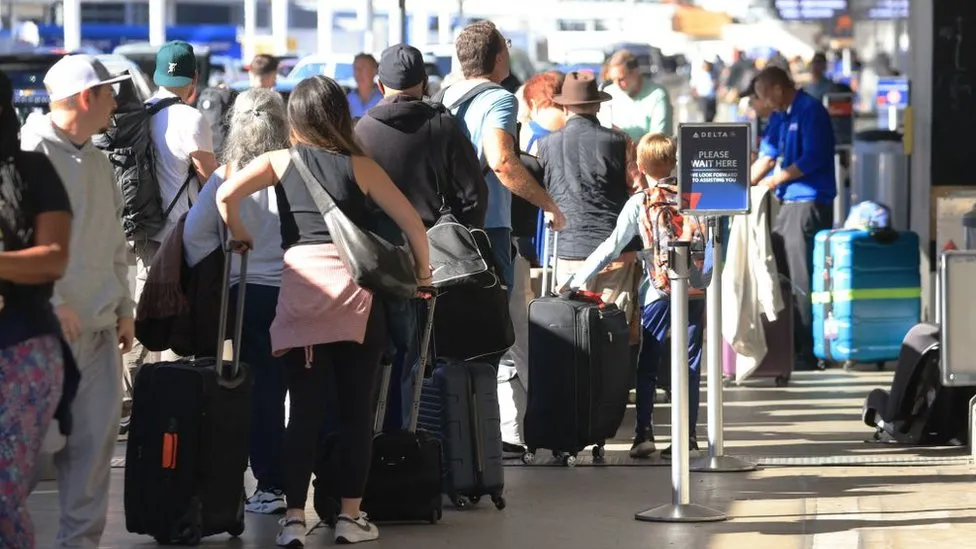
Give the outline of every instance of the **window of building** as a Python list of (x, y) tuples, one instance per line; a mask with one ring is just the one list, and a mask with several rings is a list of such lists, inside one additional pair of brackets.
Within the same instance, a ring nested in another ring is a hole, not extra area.
[(148, 25), (149, 21), (149, 7), (147, 2), (135, 2), (131, 4), (131, 18), (132, 16), (131, 24), (136, 25)]
[(105, 24), (122, 24), (126, 23), (126, 7), (124, 3), (82, 3), (81, 8), (81, 20), (86, 23)]
[(215, 5), (192, 3), (176, 3), (175, 24), (179, 25), (190, 24), (228, 24), (232, 19), (231, 7), (228, 5)]
[(586, 21), (578, 20), (573, 20), (560, 19), (558, 22), (558, 30), (563, 31), (586, 31), (587, 29)]

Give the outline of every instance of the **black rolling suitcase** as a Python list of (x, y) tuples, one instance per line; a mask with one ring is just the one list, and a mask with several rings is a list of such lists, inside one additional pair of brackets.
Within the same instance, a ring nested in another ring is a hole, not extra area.
[[(424, 368), (419, 367), (409, 430), (403, 430), (387, 433), (382, 431), (386, 410), (392, 365), (384, 365), (374, 426), (376, 434), (373, 440), (371, 467), (361, 507), (374, 522), (399, 522), (428, 521), (433, 524), (440, 520), (442, 513), (441, 481), (443, 468), (442, 448), (441, 441), (431, 433), (417, 429), (419, 407), (418, 402)], [(328, 437), (320, 450), (315, 471), (313, 505), (320, 519), (331, 527), (335, 526), (339, 511), (339, 498), (333, 491), (337, 485), (336, 476), (342, 473), (334, 450), (338, 437), (334, 435)], [(420, 364), (426, 364), (428, 360), (436, 298), (430, 299), (420, 350)]]
[[(539, 447), (548, 449), (567, 466), (575, 465), (577, 452), (593, 444), (593, 457), (603, 459), (605, 440), (615, 436), (624, 416), (630, 390), (635, 374), (629, 346), (629, 332), (626, 314), (614, 305), (602, 303), (599, 299), (584, 292), (556, 297), (550, 295), (549, 274), (547, 269), (543, 274), (543, 290), (547, 295), (532, 301), (528, 309), (529, 368), (531, 380), (524, 423), (524, 435), (528, 450), (523, 458), (528, 464)], [(555, 234), (553, 239), (553, 274), (557, 263)], [(547, 237), (544, 255), (548, 257), (549, 241)]]
[(478, 503), (483, 495), (488, 495), (497, 509), (502, 510), (506, 504), (502, 495), (504, 488), (504, 470), (496, 369), (485, 363), (459, 361), (448, 359), (437, 361), (431, 376), (423, 381), (419, 418), (422, 428), (436, 434), (442, 441), (445, 459), (443, 490), (459, 510)]
[[(226, 533), (237, 536), (244, 532), (244, 476), (248, 463), (252, 392), (252, 377), (249, 367), (239, 362), (239, 343), (235, 343), (233, 360), (229, 363), (218, 358), (204, 358), (142, 365), (135, 380), (124, 480), (124, 503), (126, 527), (129, 532), (153, 536), (161, 544), (197, 545), (204, 536)], [(218, 349), (222, 349), (228, 308), (230, 268), (235, 245), (231, 242), (226, 251)], [(238, 294), (234, 327), (235, 342), (239, 342), (243, 320), (244, 285)], [(247, 251), (241, 254), (241, 281), (246, 279)]]

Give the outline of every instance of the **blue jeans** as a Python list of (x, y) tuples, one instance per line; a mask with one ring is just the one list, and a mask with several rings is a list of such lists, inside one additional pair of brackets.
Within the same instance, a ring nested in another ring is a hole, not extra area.
[[(642, 317), (643, 339), (638, 362), (636, 389), (637, 393), (636, 410), (637, 419), (635, 432), (638, 437), (644, 436), (651, 427), (653, 422), (654, 397), (659, 368), (665, 353), (670, 353), (670, 349), (664, 345), (667, 334), (671, 326), (671, 304), (669, 299), (660, 299), (642, 308)], [(689, 324), (688, 329), (689, 399), (689, 422), (691, 435), (695, 436), (700, 400), (700, 369), (702, 357), (705, 299), (689, 300), (688, 311)]]
[[(283, 455), (285, 424), (285, 403), (286, 387), (284, 358), (273, 358), (269, 330), (275, 315), (279, 292), (279, 287), (252, 284), (248, 284), (246, 288), (244, 318), (240, 348), (241, 360), (252, 368), (253, 375), (252, 419), (250, 449), (250, 464), (259, 489), (284, 489)], [(236, 303), (238, 290), (236, 284), (231, 290), (231, 303)]]
[(494, 257), (497, 266), (499, 270), (499, 275), (504, 282), (508, 290), (509, 295), (511, 295), (514, 281), (514, 259), (512, 245), (511, 229), (507, 228), (489, 228), (485, 230), (491, 244)]
[(409, 416), (413, 401), (414, 387), (413, 383), (419, 351), (418, 338), (418, 303), (413, 300), (390, 299), (385, 301), (385, 308), (390, 350), (389, 355), (392, 359), (392, 365), (386, 415), (384, 419), (384, 430), (389, 432), (408, 427)]

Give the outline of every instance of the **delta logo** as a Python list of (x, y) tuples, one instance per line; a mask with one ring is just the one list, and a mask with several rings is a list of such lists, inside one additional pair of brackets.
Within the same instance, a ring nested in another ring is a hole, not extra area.
[(713, 131), (705, 131), (695, 132), (692, 136), (693, 139), (706, 138), (723, 138), (736, 137), (736, 133), (734, 131), (717, 130)]

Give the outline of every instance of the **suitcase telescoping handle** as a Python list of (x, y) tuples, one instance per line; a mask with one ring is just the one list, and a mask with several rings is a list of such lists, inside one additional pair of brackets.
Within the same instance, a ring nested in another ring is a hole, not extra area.
[(436, 309), (436, 293), (432, 293), (430, 298), (427, 301), (427, 314), (420, 344), (418, 364), (413, 382), (413, 396), (409, 421), (409, 432), (416, 433), (419, 418), (420, 404), (426, 368), (431, 362), (430, 352), (433, 334), (435, 307)]
[[(427, 306), (426, 318), (420, 346), (417, 370), (413, 382), (414, 393), (409, 421), (409, 431), (415, 433), (419, 419), (420, 400), (426, 367), (429, 361), (431, 339), (433, 331), (434, 311), (436, 300), (436, 294), (431, 288), (431, 297), (426, 300)], [(392, 364), (385, 364), (383, 368), (379, 395), (374, 423), (374, 434), (382, 433), (388, 404), (388, 397), (392, 373)]]
[[(240, 366), (240, 352), (244, 312), (245, 292), (247, 276), (247, 268), (249, 251), (247, 245), (240, 241), (228, 240), (224, 249), (225, 260), (219, 314), (219, 321), (216, 350), (219, 372), (226, 380), (233, 380), (237, 378)], [(241, 261), (239, 276), (238, 293), (236, 302), (234, 324), (231, 368), (227, 369), (222, 358), (222, 354), (226, 333), (227, 316), (231, 283), (231, 268), (234, 255), (240, 255)]]
[(543, 297), (556, 295), (556, 276), (558, 265), (558, 232), (553, 231), (552, 226), (552, 220), (547, 218), (544, 223), (543, 240), (543, 253), (542, 264), (544, 267), (542, 273), (542, 291)]

